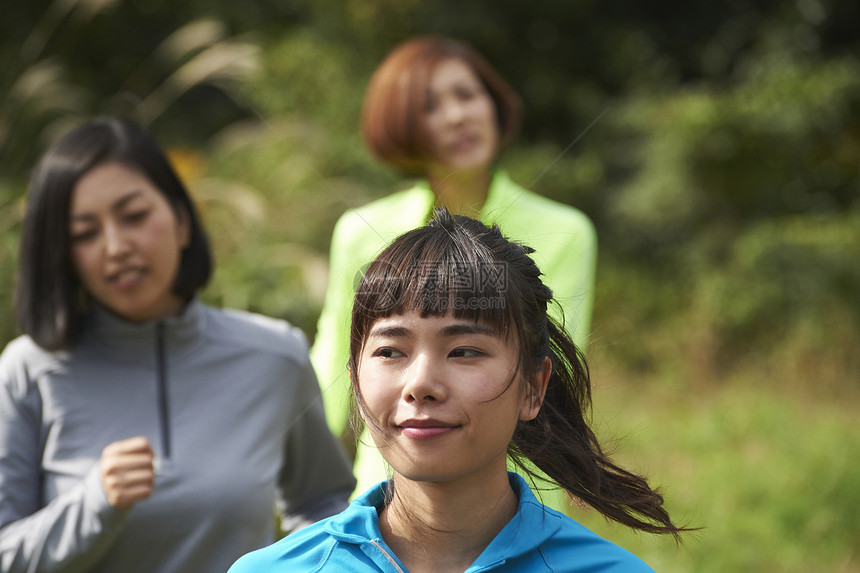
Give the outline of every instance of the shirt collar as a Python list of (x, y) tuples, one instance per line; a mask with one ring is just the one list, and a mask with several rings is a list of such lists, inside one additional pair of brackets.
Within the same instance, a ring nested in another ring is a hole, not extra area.
[[(564, 517), (539, 502), (523, 478), (512, 472), (508, 472), (509, 480), (519, 499), (518, 511), (475, 561), (470, 569), (488, 567), (519, 556), (533, 550), (555, 534), (562, 526)], [(381, 540), (381, 535), (377, 511), (383, 507), (385, 490), (389, 482), (381, 482), (355, 499), (345, 511), (327, 522), (325, 530), (336, 539), (346, 543), (359, 544), (372, 540)]]
[(524, 479), (513, 472), (508, 472), (509, 480), (519, 499), (519, 504), (517, 513), (491, 542), (470, 568), (477, 569), (490, 566), (517, 557), (535, 549), (556, 533), (562, 526), (564, 519), (562, 515), (539, 502)]

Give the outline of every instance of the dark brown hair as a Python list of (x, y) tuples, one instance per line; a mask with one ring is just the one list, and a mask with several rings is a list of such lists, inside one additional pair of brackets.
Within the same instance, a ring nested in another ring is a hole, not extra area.
[(474, 219), (450, 215), (445, 209), (437, 209), (433, 222), (400, 236), (370, 264), (358, 287), (353, 306), (349, 359), (352, 385), (358, 407), (367, 422), (375, 425), (362, 400), (357, 378), (358, 361), (371, 328), (378, 319), (415, 310), (423, 317), (453, 314), (455, 318), (480, 322), (516, 343), (519, 350), (518, 379), (526, 380), (538, 372), (545, 356), (551, 359), (552, 371), (541, 408), (535, 419), (519, 422), (507, 450), (509, 455), (533, 480), (547, 480), (533, 469), (537, 468), (573, 496), (587, 503), (606, 517), (630, 527), (654, 533), (667, 533), (676, 536), (687, 529), (673, 525), (659, 491), (651, 488), (645, 478), (619, 467), (606, 455), (588, 423), (591, 406), (591, 384), (586, 360), (565, 331), (546, 311), (553, 299), (551, 290), (542, 283), (539, 270), (529, 255), (534, 250), (505, 238), (497, 226), (489, 227)]
[(421, 118), (426, 107), (427, 91), (433, 71), (441, 61), (452, 58), (461, 60), (476, 74), (494, 103), (500, 140), (502, 144), (511, 140), (518, 130), (521, 119), (521, 103), (519, 97), (511, 87), (481, 55), (465, 42), (449, 38), (422, 36), (401, 43), (392, 50), (372, 75), (365, 94), (361, 120), (361, 132), (367, 147), (379, 158), (411, 174), (424, 175), (425, 163), (428, 158), (426, 142), (421, 126)]
[(190, 297), (208, 283), (212, 270), (212, 258), (208, 240), (190, 196), (158, 144), (143, 128), (128, 120), (110, 117), (93, 120), (71, 131), (51, 146), (41, 158), (31, 177), (20, 247), (15, 302), (19, 327), (40, 346), (48, 350), (66, 349), (74, 345), (81, 333), (84, 319), (80, 302), (88, 296), (82, 290), (71, 259), (69, 235), (69, 212), (73, 190), (80, 178), (96, 167), (113, 161), (146, 177), (164, 196), (177, 214), (183, 212), (189, 218), (190, 244), (182, 251), (179, 270), (172, 291), (183, 297)]

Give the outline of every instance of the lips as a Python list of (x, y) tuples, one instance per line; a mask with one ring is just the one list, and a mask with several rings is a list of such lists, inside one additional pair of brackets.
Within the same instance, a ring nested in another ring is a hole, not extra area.
[(403, 435), (408, 438), (420, 440), (425, 440), (443, 436), (453, 432), (462, 427), (458, 424), (455, 424), (434, 419), (408, 419), (397, 425)]
[(131, 268), (127, 268), (111, 274), (107, 278), (108, 282), (119, 288), (128, 288), (134, 286), (140, 281), (144, 274), (144, 269), (139, 267), (135, 267)]
[(461, 137), (453, 142), (448, 146), (450, 151), (456, 153), (462, 153), (471, 149), (479, 144), (480, 138), (476, 135), (467, 135), (462, 137)]

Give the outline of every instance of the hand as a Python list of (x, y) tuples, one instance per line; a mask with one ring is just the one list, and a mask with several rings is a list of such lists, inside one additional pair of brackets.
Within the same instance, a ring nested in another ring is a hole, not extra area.
[(147, 439), (143, 437), (136, 437), (114, 442), (105, 447), (100, 458), (100, 474), (102, 486), (108, 501), (111, 505), (119, 509), (129, 509), (138, 502), (149, 497), (152, 492), (155, 474), (153, 465), (154, 453)]

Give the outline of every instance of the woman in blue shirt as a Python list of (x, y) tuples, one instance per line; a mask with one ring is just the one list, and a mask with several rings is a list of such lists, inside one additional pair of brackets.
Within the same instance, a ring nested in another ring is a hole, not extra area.
[(605, 455), (585, 416), (590, 407), (590, 380), (584, 358), (563, 328), (546, 311), (553, 298), (530, 254), (532, 249), (504, 238), (499, 229), (440, 209), (432, 223), (402, 235), (371, 264), (357, 288), (352, 315), (349, 368), (356, 407), (380, 452), (393, 469), (393, 478), (370, 489), (344, 512), (239, 560), (229, 573), (260, 571), (503, 571), (634, 572), (651, 570), (639, 558), (594, 534), (570, 518), (539, 503), (523, 478), (506, 470), (510, 461), (535, 480), (534, 466), (574, 497), (588, 504), (608, 518), (638, 530), (677, 536), (686, 528), (675, 526), (663, 505), (663, 499), (643, 478), (616, 465)]

